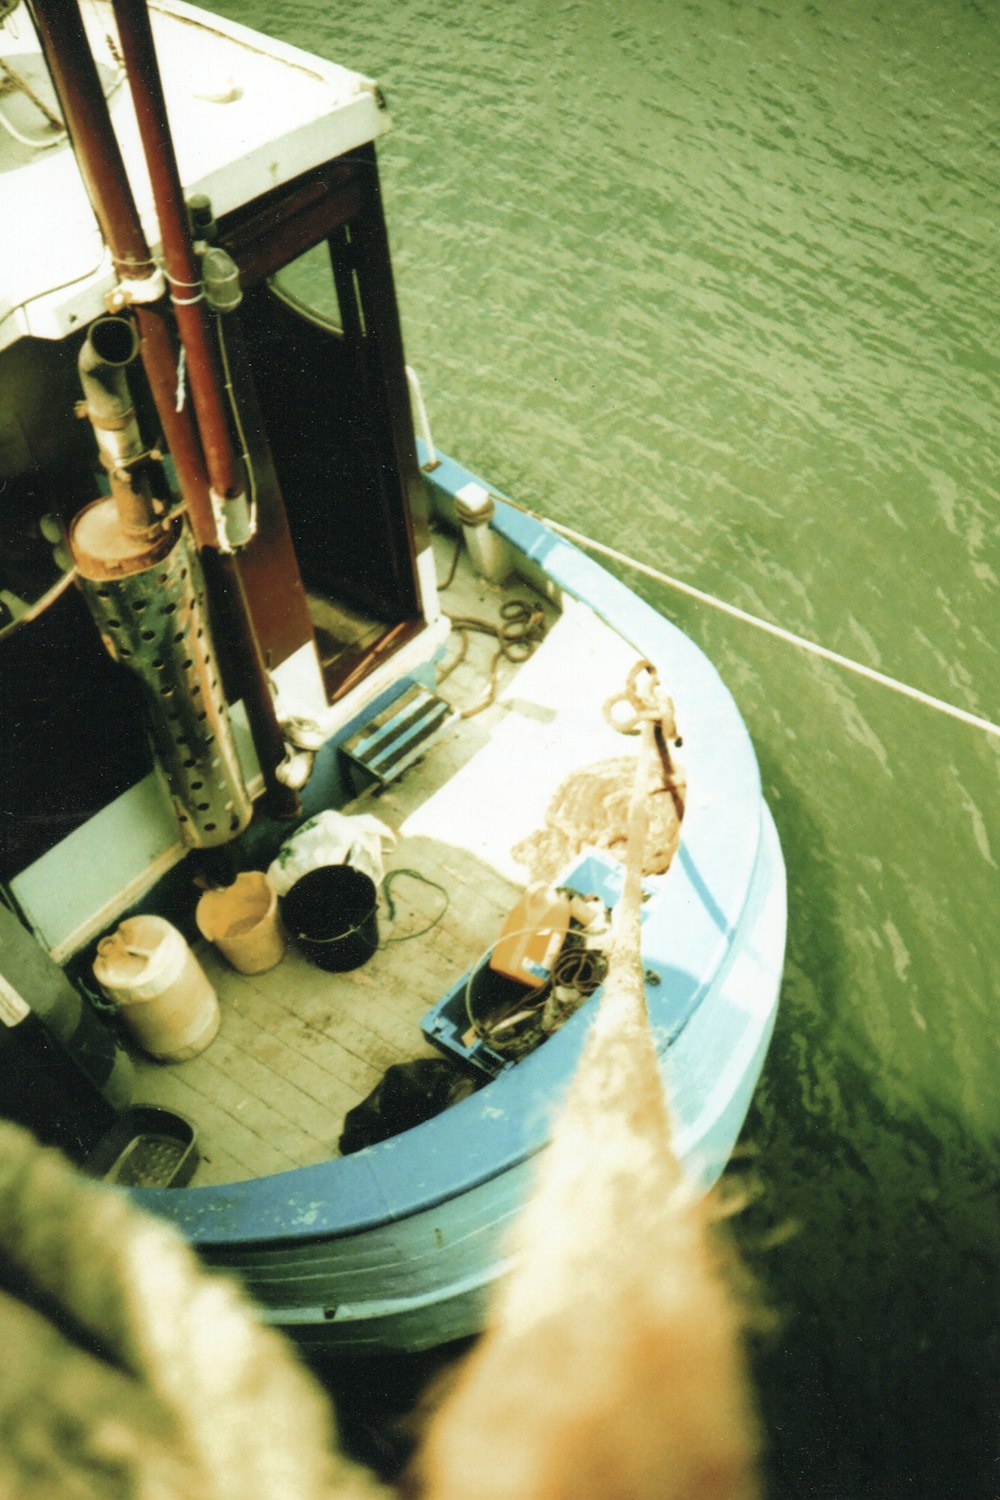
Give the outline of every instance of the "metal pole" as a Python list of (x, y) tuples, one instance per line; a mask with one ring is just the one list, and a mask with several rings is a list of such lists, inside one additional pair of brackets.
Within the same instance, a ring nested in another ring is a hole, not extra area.
[(209, 323), (200, 268), (194, 252), (185, 199), (175, 155), (146, 0), (112, 0), (126, 72), (134, 103), (160, 227), (165, 268), (182, 343), (186, 352), (187, 374), (205, 454), (210, 484), (222, 501), (242, 494), (243, 482), (230, 434), (221, 373)]
[[(218, 539), (209, 481), (220, 495), (233, 496), (240, 488), (218, 381), (209, 400), (215, 441), (209, 457), (219, 466), (206, 472), (206, 462), (189, 407), (176, 411), (177, 368), (165, 315), (159, 271), (150, 254), (79, 8), (78, 0), (33, 0), (33, 16), (88, 193), (126, 294), (139, 323), (143, 363), (199, 548), (215, 549)], [(238, 564), (232, 556), (218, 557), (221, 586), (235, 603), (236, 657), (251, 730), (266, 783), (270, 811), (276, 816), (295, 817), (300, 807), (298, 796), (279, 781), (276, 772), (287, 752)], [(153, 50), (134, 59), (147, 83), (150, 73), (155, 77), (154, 92), (163, 97)], [(159, 145), (172, 166), (174, 200), (184, 205), (169, 137)], [(200, 282), (191, 249), (192, 272), (167, 265), (169, 277)], [(204, 400), (206, 370), (212, 370), (214, 350), (209, 342), (209, 361), (198, 364), (199, 384)], [(192, 305), (207, 325), (204, 303)], [(143, 5), (149, 49), (153, 41)], [(228, 468), (219, 451), (220, 441), (228, 454)], [(195, 414), (201, 418), (192, 380)], [(176, 214), (170, 224), (177, 240)], [(143, 137), (144, 150), (156, 148)], [(186, 215), (180, 225), (186, 237)], [(166, 129), (165, 106), (160, 115)]]
[[(222, 376), (205, 300), (200, 267), (195, 254), (185, 199), (176, 158), (146, 0), (113, 0), (113, 9), (159, 221), (165, 267), (180, 337), (186, 353), (188, 378), (213, 496), (221, 503), (243, 494), (243, 481), (230, 432)], [(295, 816), (300, 806), (298, 795), (276, 778), (287, 749), (269, 687), (267, 669), (257, 637), (238, 561), (225, 556), (223, 563), (225, 582), (236, 600), (238, 615), (245, 624), (245, 652), (247, 705), (258, 753), (268, 787), (270, 810), (278, 816)]]
[(34, 19), (84, 183), (127, 299), (137, 320), (140, 336), (140, 354), (167, 445), (175, 464), (194, 533), (200, 547), (215, 544), (215, 525), (204, 462), (190, 410), (176, 411), (177, 368), (163, 301), (163, 282), (144, 233), (78, 5), (64, 0), (33, 0)]
[[(157, 268), (150, 255), (104, 98), (103, 91), (77, 4), (58, 0), (32, 0), (31, 10), (73, 145), (75, 156), (103, 236), (110, 249), (120, 277), (124, 280), (153, 278)], [(99, 98), (103, 107), (93, 109), (93, 102)]]

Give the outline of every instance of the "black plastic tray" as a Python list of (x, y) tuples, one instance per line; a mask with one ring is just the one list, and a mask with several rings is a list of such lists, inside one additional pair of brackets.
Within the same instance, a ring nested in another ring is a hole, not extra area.
[(125, 1187), (181, 1187), (189, 1182), (198, 1164), (195, 1126), (181, 1115), (153, 1105), (137, 1105), (123, 1110), (86, 1159), (84, 1169), (88, 1174)]

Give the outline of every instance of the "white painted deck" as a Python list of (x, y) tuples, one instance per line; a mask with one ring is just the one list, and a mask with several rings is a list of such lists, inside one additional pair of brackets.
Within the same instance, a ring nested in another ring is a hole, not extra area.
[[(484, 713), (456, 722), (397, 783), (344, 809), (371, 811), (399, 835), (386, 868), (414, 870), (448, 889), (448, 909), (431, 931), (410, 941), (387, 941), (424, 928), (442, 907), (442, 896), (429, 886), (401, 877), (393, 886), (394, 924), (380, 911), (381, 948), (364, 967), (347, 974), (330, 974), (310, 964), (294, 949), (269, 973), (251, 977), (238, 974), (207, 944), (198, 953), (220, 997), (223, 1019), (219, 1035), (201, 1056), (181, 1064), (160, 1064), (138, 1057), (137, 1102), (158, 1103), (183, 1113), (198, 1126), (201, 1164), (194, 1180), (199, 1184), (241, 1180), (319, 1161), (335, 1154), (345, 1113), (368, 1093), (391, 1063), (433, 1053), (419, 1032), (422, 1015), (492, 943), (527, 877), (511, 856), (512, 845), (539, 826), (552, 794), (568, 771), (609, 755), (621, 755), (629, 744), (604, 724), (601, 705), (622, 686), (635, 653), (585, 608), (568, 600), (533, 656), (521, 666), (502, 663), (497, 702)], [(464, 563), (442, 601), (446, 612), (497, 620), (504, 597), (530, 595), (517, 580), (504, 591), (473, 576)], [(491, 638), (474, 634), (465, 660), (441, 685), (441, 695), (463, 708), (479, 703), (495, 646)], [(452, 543), (444, 541), (439, 552), (439, 577), (446, 572)]]

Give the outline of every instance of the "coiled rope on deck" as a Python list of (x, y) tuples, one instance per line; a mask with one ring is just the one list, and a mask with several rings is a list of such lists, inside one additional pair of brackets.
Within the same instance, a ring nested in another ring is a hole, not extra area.
[(461, 711), (461, 717), (470, 718), (484, 711), (495, 701), (498, 669), (502, 660), (518, 663), (528, 659), (543, 636), (545, 628), (545, 614), (538, 606), (523, 600), (509, 599), (500, 606), (500, 624), (475, 616), (451, 616), (449, 622), (460, 638), (460, 646), (454, 658), (437, 673), (439, 686), (461, 663), (467, 653), (470, 634), (477, 633), (493, 636), (498, 643), (490, 664), (487, 690), (481, 700), (471, 707)]

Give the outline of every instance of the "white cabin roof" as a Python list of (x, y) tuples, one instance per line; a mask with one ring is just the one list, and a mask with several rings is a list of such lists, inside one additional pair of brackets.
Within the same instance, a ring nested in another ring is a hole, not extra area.
[[(181, 175), (187, 193), (206, 192), (219, 215), (312, 168), (370, 141), (390, 127), (374, 81), (177, 0), (150, 0), (151, 18)], [(57, 340), (102, 312), (116, 278), (68, 142), (22, 90), (1, 87), (0, 104), (0, 350), (25, 335)], [(110, 4), (90, 0), (81, 8), (148, 240), (155, 249), (159, 234), (130, 94), (115, 55), (117, 38)], [(58, 114), (58, 108), (31, 23), (23, 5), (0, 28), (0, 57)]]

